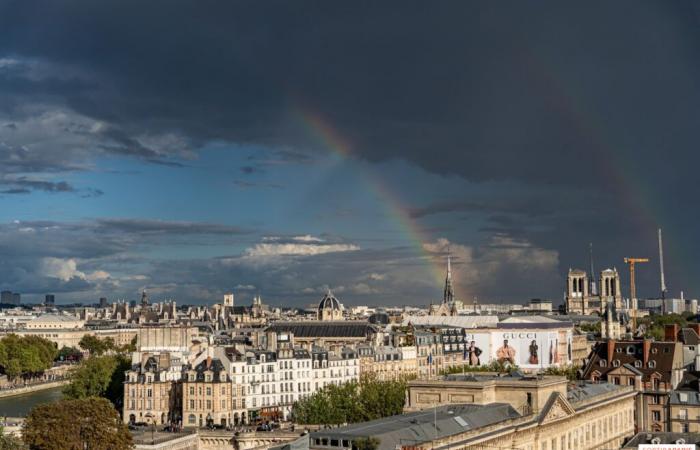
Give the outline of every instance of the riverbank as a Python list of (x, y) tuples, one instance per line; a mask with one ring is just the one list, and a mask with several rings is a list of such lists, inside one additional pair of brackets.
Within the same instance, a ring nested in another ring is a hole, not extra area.
[(43, 383), (33, 384), (25, 386), (10, 389), (6, 389), (0, 390), (0, 398), (3, 398), (16, 396), (33, 393), (56, 388), (61, 387), (70, 383), (70, 379), (63, 379), (61, 380), (51, 381)]

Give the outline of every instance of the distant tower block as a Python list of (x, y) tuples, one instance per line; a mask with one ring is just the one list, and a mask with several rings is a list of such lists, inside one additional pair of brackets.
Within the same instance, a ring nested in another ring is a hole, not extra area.
[(234, 305), (234, 294), (232, 293), (225, 293), (224, 296), (223, 306), (226, 307), (233, 307)]

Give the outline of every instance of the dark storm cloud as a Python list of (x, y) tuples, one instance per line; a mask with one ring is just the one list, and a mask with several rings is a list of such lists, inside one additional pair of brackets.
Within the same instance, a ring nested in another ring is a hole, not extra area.
[[(86, 169), (84, 163), (96, 150), (162, 164), (181, 164), (180, 159), (211, 141), (277, 148), (277, 155), (252, 156), (251, 166), (313, 161), (308, 152), (323, 146), (309, 129), (309, 112), (332, 125), (349, 144), (354, 155), (374, 162), (401, 158), (433, 173), (457, 175), (470, 181), (516, 183), (505, 201), (502, 192), (474, 200), (469, 192), (431, 205), (413, 205), (412, 217), (427, 221), (439, 214), (482, 213), (488, 223), (480, 230), (506, 233), (561, 252), (562, 265), (579, 264), (588, 241), (601, 242), (601, 257), (615, 262), (628, 252), (653, 255), (655, 224), (669, 228), (687, 253), (675, 255), (681, 261), (700, 251), (692, 228), (699, 218), (696, 207), (700, 101), (700, 32), (696, 2), (587, 2), (578, 4), (510, 2), (366, 2), (347, 5), (330, 2), (79, 2), (25, 1), (0, 2), (0, 119), (16, 126), (0, 129), (0, 173), (51, 173)], [(56, 109), (75, 115), (61, 131), (72, 138), (56, 141), (55, 148), (38, 152), (4, 142), (23, 129), (39, 108)], [(5, 191), (18, 192), (39, 188), (12, 184)], [(237, 181), (242, 188), (254, 181)]]
[[(690, 158), (695, 127), (697, 62), (687, 58), (698, 51), (697, 21), (692, 3), (587, 3), (578, 7), (555, 2), (534, 8), (521, 2), (504, 5), (445, 2), (429, 7), (421, 2), (381, 3), (367, 3), (349, 8), (327, 3), (237, 2), (206, 6), (184, 2), (168, 2), (166, 17), (159, 3), (5, 2), (0, 21), (5, 36), (0, 51), (78, 68), (94, 77), (96, 87), (52, 89), (60, 100), (82, 114), (111, 123), (110, 138), (124, 144), (110, 150), (145, 157), (155, 153), (127, 137), (144, 131), (179, 132), (196, 141), (215, 139), (296, 146), (315, 144), (294, 122), (297, 108), (308, 108), (329, 119), (353, 143), (356, 152), (370, 159), (404, 158), (440, 173), (455, 173), (473, 179), (521, 179), (529, 182), (578, 184), (582, 175), (598, 184), (609, 184), (599, 165), (608, 163), (606, 152), (614, 149), (620, 159), (635, 156), (658, 161), (649, 150), (667, 148), (680, 158)], [(602, 128), (618, 129), (609, 137)]]

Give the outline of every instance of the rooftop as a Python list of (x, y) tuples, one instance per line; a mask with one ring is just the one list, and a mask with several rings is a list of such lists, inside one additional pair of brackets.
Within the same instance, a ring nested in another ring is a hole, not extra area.
[(393, 450), (399, 446), (410, 446), (474, 430), (504, 421), (521, 417), (519, 413), (508, 404), (500, 403), (493, 403), (486, 405), (465, 404), (440, 406), (436, 408), (393, 416), (334, 429), (322, 430), (311, 434), (312, 446), (317, 447), (314, 443), (315, 439), (325, 438), (343, 440), (352, 440), (357, 438), (371, 436), (376, 437), (381, 441), (378, 450)]

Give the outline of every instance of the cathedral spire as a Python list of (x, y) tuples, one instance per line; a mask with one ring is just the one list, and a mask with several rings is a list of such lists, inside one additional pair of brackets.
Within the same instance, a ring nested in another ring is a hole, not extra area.
[(447, 271), (443, 296), (443, 303), (452, 303), (454, 300), (454, 293), (452, 283), (451, 261), (451, 257), (448, 251), (447, 262)]
[(598, 295), (597, 291), (596, 278), (594, 270), (593, 257), (593, 245), (591, 242), (589, 245), (590, 267), (590, 277), (589, 281), (590, 285), (589, 291), (591, 296), (596, 296)]

